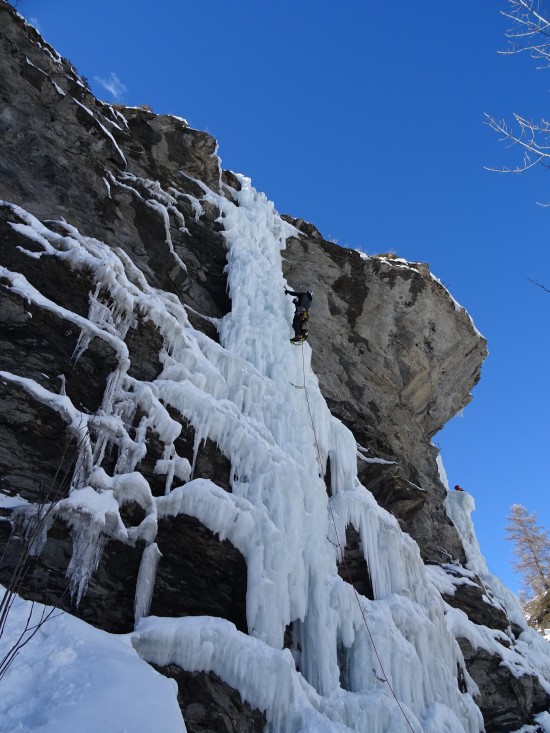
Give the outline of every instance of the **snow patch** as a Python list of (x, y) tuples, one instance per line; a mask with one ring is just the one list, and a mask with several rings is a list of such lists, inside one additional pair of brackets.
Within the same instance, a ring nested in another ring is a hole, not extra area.
[(160, 720), (163, 733), (185, 733), (186, 729), (177, 701), (175, 682), (157, 673), (135, 653), (129, 637), (113, 635), (96, 629), (66, 613), (16, 598), (0, 641), (0, 660), (23, 632), (29, 618), (31, 627), (50, 611), (54, 614), (40, 627), (27, 645), (22, 648), (2, 679), (2, 694), (0, 698), (0, 726), (5, 733), (25, 732), (56, 733), (74, 732), (83, 733), (118, 733), (125, 731), (148, 733), (159, 729)]

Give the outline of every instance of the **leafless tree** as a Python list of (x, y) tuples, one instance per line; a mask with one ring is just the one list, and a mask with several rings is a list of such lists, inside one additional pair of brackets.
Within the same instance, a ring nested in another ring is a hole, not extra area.
[(508, 12), (502, 11), (503, 15), (512, 21), (512, 28), (507, 32), (506, 36), (509, 41), (509, 50), (501, 52), (506, 54), (528, 52), (533, 58), (542, 60), (544, 67), (550, 66), (550, 20), (543, 0), (508, 0), (511, 8)]
[[(508, 48), (500, 52), (506, 55), (527, 53), (537, 60), (539, 69), (550, 67), (550, 17), (542, 0), (509, 0), (509, 10), (501, 13), (511, 21), (511, 27), (507, 32)], [(501, 139), (510, 146), (518, 145), (522, 152), (522, 161), (513, 167), (489, 168), (500, 172), (513, 173), (522, 173), (539, 164), (550, 166), (550, 122), (543, 118), (539, 122), (517, 114), (513, 115), (514, 121), (510, 123), (504, 120), (499, 120), (486, 113), (487, 124), (500, 135)]]
[[(36, 502), (30, 506), (25, 519), (22, 523), (16, 520), (9, 540), (0, 556), (0, 571), (5, 562), (9, 562), (10, 568), (9, 578), (0, 594), (0, 639), (5, 636), (11, 612), (23, 588), (30, 560), (34, 553), (34, 549), (43, 534), (47, 531), (54, 517), (57, 504), (66, 494), (70, 485), (70, 479), (79, 463), (80, 458), (68, 459), (75, 446), (74, 441), (69, 437), (65, 442), (56, 473), (49, 488), (39, 491)], [(61, 613), (58, 608), (39, 605), (31, 602), (24, 624), (10, 640), (10, 645), (0, 655), (0, 680), (2, 679), (22, 648), (26, 646), (44, 625), (48, 621)], [(75, 455), (79, 453), (77, 444)]]
[[(0, 639), (6, 634), (11, 612), (23, 588), (30, 559), (33, 554), (33, 549), (43, 532), (46, 531), (54, 513), (59, 496), (51, 502), (42, 497), (34, 507), (26, 523), (21, 527), (15, 524), (10, 538), (0, 558), (0, 569), (8, 556), (13, 555), (10, 559), (13, 563), (9, 579), (0, 596)], [(8, 647), (0, 656), (0, 681), (15, 659), (20, 650), (29, 643), (44, 624), (51, 618), (60, 613), (56, 607), (39, 606), (31, 602), (23, 627), (19, 629)]]
[(536, 513), (529, 513), (523, 505), (515, 504), (511, 508), (506, 528), (508, 539), (514, 543), (514, 554), (517, 559), (514, 565), (515, 569), (522, 575), (525, 589), (532, 596), (540, 596), (550, 592), (550, 538), (547, 531), (537, 524), (537, 518)]

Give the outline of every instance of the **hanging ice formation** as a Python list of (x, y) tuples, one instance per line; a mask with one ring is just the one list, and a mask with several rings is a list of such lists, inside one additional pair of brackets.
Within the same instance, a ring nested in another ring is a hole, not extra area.
[[(270, 731), (353, 731), (365, 733), (479, 733), (484, 724), (472, 697), (477, 688), (467, 672), (446, 615), (448, 608), (425, 571), (417, 546), (358, 480), (356, 470), (357, 447), (352, 433), (330, 414), (310, 365), (311, 347), (293, 348), (288, 341), (293, 308), (285, 297), (280, 253), (293, 229), (278, 216), (271, 203), (241, 176), (241, 191), (231, 191), (236, 204), (196, 181), (205, 194), (193, 204), (198, 217), (205, 203), (219, 208), (228, 250), (227, 272), (232, 311), (218, 323), (221, 345), (194, 329), (177, 297), (154, 289), (124, 253), (83, 235), (64, 221), (50, 229), (22, 209), (12, 206), (13, 228), (33, 242), (29, 257), (54, 256), (69, 260), (71, 267), (92, 273), (97, 285), (88, 319), (62, 311), (82, 332), (75, 359), (94, 336), (105, 340), (117, 351), (119, 367), (110, 377), (101, 410), (93, 416), (77, 411), (66, 396), (54, 394), (34, 382), (2, 371), (1, 378), (16, 382), (63, 415), (77, 439), (81, 454), (70, 495), (55, 508), (72, 529), (74, 548), (70, 569), (73, 593), (80, 599), (108, 538), (146, 543), (136, 590), (134, 647), (145, 660), (162, 665), (174, 663), (189, 671), (214, 671), (254, 707), (265, 710)], [(160, 553), (155, 543), (158, 518), (188, 513), (239, 549), (248, 564), (247, 608), (248, 636), (224, 619), (208, 617), (165, 618), (147, 617)], [(196, 430), (195, 448), (209, 437), (231, 461), (231, 494), (206, 479), (193, 479), (193, 465), (176, 454), (174, 443), (182, 428), (167, 412), (173, 406)], [(128, 353), (123, 340), (137, 310), (154, 323), (163, 338), (162, 373), (151, 383), (128, 376)], [(338, 554), (350, 523), (360, 534), (376, 600), (360, 597), (337, 573)], [(120, 185), (139, 197), (144, 190), (151, 209), (166, 221), (180, 193), (134, 177), (111, 177), (107, 187)], [(167, 447), (155, 470), (166, 477), (165, 496), (154, 497), (146, 479), (136, 469), (145, 452), (146, 428), (152, 427)], [(24, 277), (3, 268), (0, 274), (13, 291), (49, 310), (64, 310), (36, 291)], [(134, 528), (123, 525), (119, 508), (130, 499), (144, 508), (145, 518)], [(118, 445), (118, 457), (113, 477), (100, 468), (107, 446)], [(332, 499), (328, 498), (323, 475), (330, 457)], [(143, 416), (133, 438), (127, 429), (138, 409)], [(285, 629), (292, 623), (293, 648), (283, 650)], [(459, 691), (457, 669), (461, 670), (467, 690)], [(169, 228), (166, 224), (167, 245), (175, 259)]]

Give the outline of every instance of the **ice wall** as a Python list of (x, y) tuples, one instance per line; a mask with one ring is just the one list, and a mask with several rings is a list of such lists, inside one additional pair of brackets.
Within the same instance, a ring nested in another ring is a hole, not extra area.
[[(219, 324), (221, 346), (192, 328), (178, 298), (150, 287), (128, 257), (60, 222), (64, 235), (47, 227), (23, 210), (13, 206), (14, 228), (32, 241), (29, 257), (53, 256), (67, 259), (73, 268), (91, 271), (97, 284), (88, 319), (70, 316), (82, 332), (75, 359), (84, 351), (93, 335), (107, 340), (118, 354), (119, 368), (111, 376), (100, 412), (92, 416), (82, 415), (62, 397), (5, 372), (1, 378), (18, 382), (65, 416), (78, 436), (83, 456), (70, 495), (55, 508), (72, 529), (75, 548), (70, 570), (75, 597), (82, 596), (108, 537), (133, 544), (138, 538), (147, 542), (136, 590), (137, 629), (131, 640), (143, 658), (162, 664), (174, 662), (189, 670), (213, 670), (254, 706), (265, 709), (271, 730), (427, 731), (475, 732), (482, 729), (481, 716), (469, 693), (458, 689), (457, 668), (463, 666), (462, 656), (446, 623), (444, 603), (426, 575), (417, 547), (356, 479), (356, 445), (352, 434), (330, 414), (310, 365), (311, 347), (290, 345), (292, 307), (281, 272), (281, 251), (293, 229), (280, 218), (270, 203), (241, 176), (241, 190), (232, 192), (235, 203), (199, 184), (205, 194), (194, 202), (198, 217), (205, 204), (218, 207), (228, 249), (228, 279), (232, 310)], [(147, 617), (158, 557), (155, 541), (158, 519), (183, 513), (190, 514), (242, 551), (248, 566), (247, 615), (249, 638), (225, 621), (203, 617), (173, 621)], [(205, 437), (215, 441), (231, 462), (231, 494), (209, 481), (191, 478), (193, 468), (173, 448), (182, 426), (168, 415), (167, 407), (173, 407), (194, 425), (198, 443)], [(154, 382), (141, 382), (128, 376), (128, 354), (123, 340), (137, 309), (155, 324), (163, 338), (162, 372)], [(374, 588), (375, 601), (362, 597), (336, 574), (348, 523), (358, 530)], [(145, 452), (145, 428), (152, 427), (166, 446), (157, 470), (166, 475), (166, 496), (154, 497), (145, 478), (135, 470)], [(3, 271), (12, 289), (43, 308), (60, 308), (35, 291), (23, 276)], [(164, 193), (156, 183), (140, 181), (141, 189), (149, 189), (156, 210), (172, 208), (178, 192)], [(125, 527), (118, 508), (131, 499), (143, 508), (146, 515), (137, 527)], [(100, 467), (108, 445), (119, 446), (114, 477)], [(285, 628), (293, 623), (292, 651), (282, 650)], [(144, 417), (132, 438), (127, 428), (139, 408)], [(333, 497), (329, 501), (324, 476), (329, 456)], [(132, 189), (135, 180), (126, 176), (110, 183)]]

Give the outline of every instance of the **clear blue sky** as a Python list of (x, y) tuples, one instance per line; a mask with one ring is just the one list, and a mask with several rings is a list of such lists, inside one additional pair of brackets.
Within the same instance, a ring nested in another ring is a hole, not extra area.
[[(437, 436), (451, 484), (460, 483), (474, 495), (477, 506), (474, 519), (482, 548), (491, 568), (516, 591), (519, 583), (510, 568), (511, 548), (504, 540), (506, 517), (511, 503), (522, 503), (550, 528), (548, 460), (550, 406), (547, 387), (550, 295), (528, 283), (528, 276), (550, 284), (549, 228), (550, 212), (535, 203), (550, 200), (550, 184), (543, 168), (521, 176), (503, 176), (483, 170), (485, 165), (514, 164), (520, 154), (506, 149), (483, 122), (483, 112), (510, 118), (513, 111), (537, 118), (546, 114), (550, 72), (538, 71), (528, 57), (497, 55), (505, 46), (506, 21), (498, 12), (508, 6), (506, 0), (423, 0), (416, 2), (377, 0), (348, 0), (339, 6), (327, 0), (219, 0), (186, 2), (111, 0), (22, 0), (17, 8), (89, 80), (96, 96), (133, 105), (148, 103), (156, 112), (183, 115), (194, 128), (207, 130), (218, 139), (223, 166), (245, 174), (275, 202), (277, 210), (313, 221), (325, 237), (371, 254), (392, 250), (407, 259), (426, 262), (470, 313), (489, 342), (490, 352), (471, 405)], [(114, 96), (100, 80), (112, 88), (113, 73), (121, 85)]]

